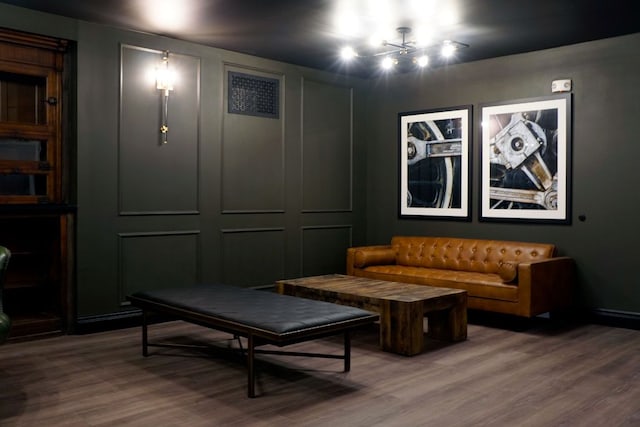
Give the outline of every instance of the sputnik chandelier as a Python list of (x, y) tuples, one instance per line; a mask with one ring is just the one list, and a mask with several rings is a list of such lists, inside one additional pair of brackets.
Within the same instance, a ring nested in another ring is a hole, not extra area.
[(458, 50), (468, 48), (469, 45), (455, 41), (449, 40), (445, 40), (441, 43), (437, 45), (432, 44), (425, 46), (418, 45), (416, 41), (408, 38), (412, 28), (403, 26), (396, 29), (401, 37), (401, 42), (394, 42), (387, 40), (383, 40), (377, 48), (383, 50), (369, 54), (361, 54), (352, 47), (348, 46), (343, 47), (340, 54), (343, 59), (348, 61), (359, 57), (370, 58), (380, 58), (380, 66), (385, 70), (390, 70), (401, 61), (406, 60), (410, 60), (418, 67), (422, 68), (429, 65), (429, 54), (438, 49), (441, 57), (444, 59), (452, 58)]

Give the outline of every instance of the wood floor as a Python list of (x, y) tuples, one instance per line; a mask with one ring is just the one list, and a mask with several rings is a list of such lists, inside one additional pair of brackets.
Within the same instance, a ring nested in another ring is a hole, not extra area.
[[(332, 426), (640, 426), (640, 331), (596, 325), (556, 326), (544, 320), (521, 332), (483, 322), (469, 325), (467, 341), (452, 344), (427, 341), (427, 351), (412, 358), (379, 351), (377, 344), (378, 336), (375, 328), (358, 331), (353, 340), (351, 373), (341, 373), (341, 360), (259, 355), (258, 398), (247, 399), (246, 371), (238, 357), (218, 350), (215, 354), (153, 347), (150, 358), (141, 357), (139, 327), (86, 335), (64, 336), (0, 346), (0, 426)], [(171, 322), (150, 326), (150, 338), (188, 344), (214, 343), (224, 348), (228, 335), (181, 322)], [(340, 337), (292, 345), (285, 350), (340, 353), (342, 344)]]

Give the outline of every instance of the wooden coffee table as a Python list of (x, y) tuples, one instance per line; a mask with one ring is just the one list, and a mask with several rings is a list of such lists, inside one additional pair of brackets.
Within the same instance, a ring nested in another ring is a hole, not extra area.
[(463, 290), (408, 284), (335, 274), (277, 281), (276, 286), (278, 293), (357, 307), (380, 314), (380, 344), (383, 350), (409, 356), (422, 353), (424, 345), (423, 317), (428, 317), (428, 337), (440, 340), (457, 341), (465, 340), (467, 336), (467, 293)]

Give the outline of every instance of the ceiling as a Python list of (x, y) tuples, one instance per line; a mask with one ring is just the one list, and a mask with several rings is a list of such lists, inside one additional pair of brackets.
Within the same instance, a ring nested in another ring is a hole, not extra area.
[[(365, 77), (369, 77), (375, 69), (365, 58), (355, 58), (357, 62), (347, 65), (339, 60), (338, 50), (347, 43), (363, 48), (366, 30), (376, 28), (383, 19), (394, 34), (396, 27), (405, 26), (431, 29), (433, 40), (451, 39), (470, 46), (459, 51), (453, 61), (465, 62), (538, 50), (633, 33), (640, 32), (640, 14), (635, 0), (349, 0), (55, 0), (0, 0), (0, 2), (110, 26), (168, 36), (179, 39), (304, 66)], [(348, 25), (340, 27), (338, 16), (349, 16)], [(386, 5), (387, 9), (373, 11), (371, 4)], [(432, 66), (441, 66), (441, 62), (432, 62)]]

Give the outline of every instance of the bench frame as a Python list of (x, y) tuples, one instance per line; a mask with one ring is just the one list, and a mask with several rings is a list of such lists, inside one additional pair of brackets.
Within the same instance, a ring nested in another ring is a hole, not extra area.
[[(247, 339), (247, 349), (240, 349), (247, 359), (248, 377), (248, 398), (256, 397), (255, 386), (255, 353), (344, 359), (344, 372), (350, 371), (351, 331), (356, 328), (373, 323), (378, 320), (379, 316), (373, 313), (369, 316), (324, 324), (320, 326), (299, 329), (292, 332), (278, 333), (242, 323), (225, 319), (209, 314), (204, 314), (200, 312), (179, 307), (130, 295), (126, 298), (135, 306), (142, 310), (142, 355), (146, 358), (149, 354), (148, 347), (152, 346), (165, 347), (170, 346), (163, 344), (151, 344), (148, 340), (148, 316), (150, 312), (166, 315), (176, 319), (232, 334), (236, 338), (241, 336)], [(294, 352), (256, 349), (256, 347), (269, 344), (281, 347), (297, 343), (339, 334), (344, 333), (344, 350), (343, 355), (339, 355), (299, 352)]]

